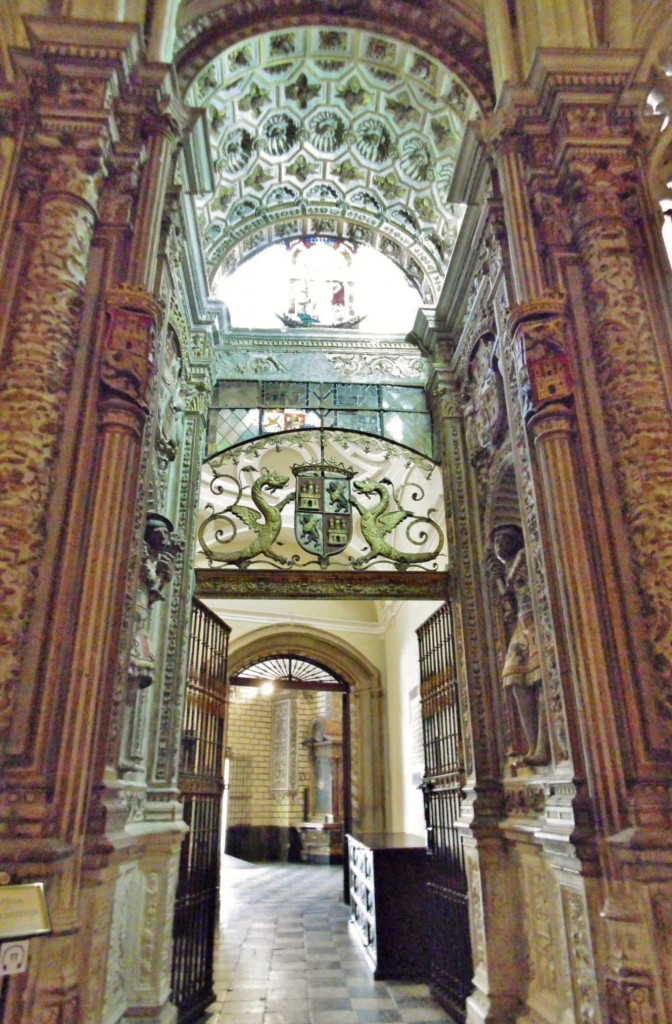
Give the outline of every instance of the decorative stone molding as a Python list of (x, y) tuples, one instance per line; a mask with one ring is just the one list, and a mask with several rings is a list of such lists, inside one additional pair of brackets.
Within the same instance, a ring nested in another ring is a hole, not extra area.
[(584, 896), (580, 891), (562, 887), (561, 891), (563, 915), (570, 966), (570, 974), (576, 1020), (588, 1023), (597, 1022), (601, 1020), (587, 908)]

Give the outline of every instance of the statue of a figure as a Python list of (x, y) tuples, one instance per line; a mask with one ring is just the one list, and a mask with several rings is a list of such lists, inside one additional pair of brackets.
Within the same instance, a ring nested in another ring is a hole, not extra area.
[(514, 629), (509, 641), (502, 671), (503, 686), (512, 692), (525, 737), (527, 748), (523, 759), (524, 763), (535, 766), (548, 764), (550, 759), (548, 730), (542, 691), (541, 663), (534, 621), (523, 536), (520, 527), (506, 524), (495, 528), (492, 537), (494, 553), (504, 570), (499, 577), (502, 596), (514, 601), (516, 617)]
[(131, 654), (129, 671), (140, 689), (148, 687), (154, 680), (155, 659), (151, 638), (151, 611), (156, 602), (164, 600), (163, 592), (174, 576), (176, 558), (183, 548), (182, 543), (174, 532), (172, 522), (164, 516), (150, 511), (147, 516), (134, 619), (134, 638)]

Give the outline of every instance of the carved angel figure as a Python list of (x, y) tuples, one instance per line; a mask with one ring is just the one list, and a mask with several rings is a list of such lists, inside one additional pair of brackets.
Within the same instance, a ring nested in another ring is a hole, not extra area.
[(504, 568), (500, 578), (502, 598), (515, 601), (516, 620), (509, 642), (502, 670), (502, 683), (505, 689), (511, 689), (528, 747), (523, 758), (524, 763), (535, 766), (548, 764), (550, 758), (548, 732), (542, 690), (541, 664), (530, 593), (526, 556), (522, 532), (518, 526), (506, 524), (495, 528), (492, 538), (495, 557)]

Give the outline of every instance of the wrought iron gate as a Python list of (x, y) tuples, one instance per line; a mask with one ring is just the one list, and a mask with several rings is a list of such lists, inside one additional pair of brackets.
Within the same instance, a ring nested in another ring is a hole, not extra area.
[(430, 867), (427, 885), (430, 970), (430, 980), (433, 991), (456, 1021), (464, 1022), (466, 1000), (472, 989), (473, 972), (470, 941), (468, 895), (463, 849), (455, 824), (459, 816), (463, 781), (463, 755), (459, 701), (455, 665), (452, 611), (450, 604), (445, 604), (417, 630), (420, 654), (421, 704), (425, 766), (422, 784), (428, 837)]
[(223, 771), (229, 627), (198, 601), (194, 599), (190, 635), (189, 673), (183, 714), (179, 777), (179, 787), (182, 795), (184, 819), (190, 830), (182, 845), (175, 907), (172, 976), (172, 1000), (177, 1005), (179, 1024), (186, 1024), (201, 1017), (206, 1006), (213, 1001), (213, 959), (215, 928), (219, 902), (221, 815), (224, 784)]

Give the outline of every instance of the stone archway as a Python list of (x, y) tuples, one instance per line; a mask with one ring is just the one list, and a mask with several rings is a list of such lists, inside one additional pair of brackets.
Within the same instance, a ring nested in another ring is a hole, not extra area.
[(298, 0), (292, 4), (291, 14), (276, 0), (252, 0), (244, 5), (223, 5), (211, 0), (205, 3), (192, 0), (181, 5), (177, 24), (175, 61), (182, 84), (186, 86), (215, 55), (234, 43), (271, 30), (292, 28), (298, 25), (330, 25), (372, 30), (381, 35), (389, 35), (419, 47), (443, 63), (461, 79), (474, 96), (484, 113), (494, 108), (494, 89), (484, 21), (476, 17), (466, 3), (443, 4), (439, 16), (426, 5), (395, 0), (383, 5), (374, 0), (364, 0), (356, 4), (348, 0), (325, 3), (318, 0)]
[(383, 831), (386, 826), (383, 713), (381, 705), (383, 694), (380, 672), (362, 655), (347, 643), (319, 630), (289, 625), (265, 627), (246, 635), (230, 647), (229, 674), (234, 675), (250, 664), (268, 657), (297, 656), (318, 662), (347, 684), (351, 699), (351, 730), (352, 752), (351, 775), (353, 827), (366, 832)]

